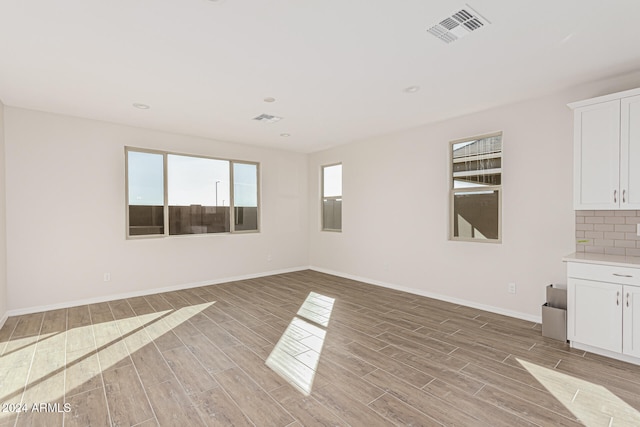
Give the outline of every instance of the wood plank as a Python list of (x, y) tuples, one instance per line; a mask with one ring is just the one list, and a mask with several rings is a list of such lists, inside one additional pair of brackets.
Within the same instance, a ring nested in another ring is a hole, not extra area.
[(248, 418), (257, 425), (272, 426), (285, 426), (295, 421), (291, 415), (277, 403), (261, 388), (253, 381), (239, 368), (231, 368), (231, 369), (221, 372), (215, 374), (215, 378)]
[(306, 396), (290, 385), (286, 385), (269, 393), (292, 414), (296, 418), (298, 422), (305, 426), (331, 426), (346, 425), (346, 422), (328, 408), (319, 402), (312, 396)]
[(481, 423), (494, 427), (533, 427), (537, 425), (508, 411), (503, 410), (496, 406), (488, 403), (479, 399), (475, 396), (470, 396), (465, 392), (439, 380), (436, 379), (423, 388), (424, 391), (454, 406), (460, 411), (468, 415), (478, 419)]
[(171, 380), (153, 385), (147, 388), (147, 394), (157, 420), (160, 426), (174, 426), (178, 427), (185, 426), (204, 426), (205, 424), (199, 415), (191, 401), (181, 388), (176, 379)]
[[(103, 385), (97, 352), (93, 350), (79, 350), (75, 351), (67, 351), (66, 356), (65, 385), (65, 395), (69, 397), (89, 391), (98, 388), (102, 389)], [(85, 396), (87, 399), (95, 397)]]
[(64, 427), (106, 426), (111, 425), (110, 418), (108, 411), (104, 389), (101, 385), (100, 387), (89, 390), (82, 393), (67, 397), (66, 403), (70, 405), (70, 412), (64, 414)]
[(42, 324), (44, 317), (44, 313), (36, 313), (34, 314), (30, 314), (19, 316), (18, 322), (14, 330), (11, 338), (14, 339), (19, 338), (30, 337), (39, 335)]
[(131, 354), (131, 358), (144, 387), (147, 388), (174, 379), (174, 376), (165, 359), (154, 344), (151, 343), (144, 346)]
[(390, 394), (385, 394), (368, 405), (368, 406), (381, 415), (398, 425), (409, 426), (441, 426), (443, 425), (425, 414), (418, 411)]
[(392, 421), (373, 411), (365, 404), (353, 398), (351, 394), (340, 387), (335, 385), (331, 385), (317, 390), (313, 392), (312, 396), (322, 404), (336, 414), (340, 414), (340, 418), (344, 420), (350, 425), (373, 426), (391, 426), (395, 425)]
[(236, 364), (219, 348), (215, 345), (203, 334), (199, 334), (183, 339), (184, 344), (189, 350), (198, 360), (203, 367), (210, 373), (219, 372), (236, 366)]
[(222, 426), (233, 427), (254, 426), (230, 397), (221, 387), (218, 387), (193, 396), (192, 396), (195, 406), (207, 426)]
[(128, 425), (132, 426), (154, 417), (154, 415), (143, 388), (133, 365), (129, 365), (103, 372), (105, 390), (111, 421), (115, 425)]
[(203, 366), (199, 362), (196, 358), (186, 347), (182, 346), (162, 353), (169, 366), (180, 382), (188, 394), (196, 394), (208, 390), (217, 386), (216, 382)]
[[(378, 370), (365, 376), (367, 380), (384, 390), (387, 394), (417, 410), (420, 411), (421, 417), (425, 418), (424, 424), (453, 425), (478, 425), (482, 423), (476, 418), (462, 412), (455, 406), (447, 403), (437, 398), (382, 370)], [(402, 414), (404, 406), (400, 405), (394, 400), (390, 400), (383, 395), (381, 400), (379, 399), (373, 402), (379, 402), (374, 406), (370, 405), (380, 413), (387, 417), (395, 420)], [(400, 412), (400, 414), (390, 417), (384, 413), (387, 411), (393, 413)], [(409, 417), (414, 417), (419, 416), (414, 412), (409, 412)], [(419, 421), (418, 425), (423, 425)]]

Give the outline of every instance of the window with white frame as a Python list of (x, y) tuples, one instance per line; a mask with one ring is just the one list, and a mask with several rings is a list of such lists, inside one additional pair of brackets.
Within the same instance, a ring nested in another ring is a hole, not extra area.
[(332, 165), (322, 166), (321, 170), (322, 194), (321, 200), (322, 204), (322, 230), (327, 231), (342, 231), (342, 164), (334, 164)]
[(133, 237), (258, 231), (259, 219), (258, 188), (258, 164), (256, 163), (170, 153), (159, 151), (147, 150), (125, 147), (127, 194), (127, 237)]
[(502, 132), (454, 141), (450, 144), (451, 161), (450, 214), (450, 240), (494, 242), (501, 242), (502, 147)]

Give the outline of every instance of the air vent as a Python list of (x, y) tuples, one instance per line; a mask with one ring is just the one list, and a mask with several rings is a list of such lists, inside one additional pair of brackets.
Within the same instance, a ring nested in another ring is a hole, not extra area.
[(467, 35), (471, 32), (479, 29), (490, 22), (482, 17), (470, 7), (466, 4), (466, 8), (460, 10), (442, 20), (437, 24), (428, 29), (429, 33), (446, 43), (450, 43), (459, 39)]
[(259, 121), (267, 123), (275, 123), (283, 119), (282, 118), (282, 117), (266, 114), (262, 114), (258, 116), (253, 118), (253, 120)]

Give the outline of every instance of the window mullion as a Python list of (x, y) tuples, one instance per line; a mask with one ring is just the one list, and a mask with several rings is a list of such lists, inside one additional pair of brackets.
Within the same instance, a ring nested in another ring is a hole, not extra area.
[(229, 174), (229, 198), (230, 196), (229, 205), (230, 203), (229, 210), (230, 230), (231, 234), (235, 232), (235, 205), (234, 194), (235, 190), (234, 175), (234, 166), (235, 162), (230, 161)]
[(169, 236), (169, 216), (168, 193), (168, 154), (163, 152), (163, 168), (164, 202), (163, 210), (164, 216), (164, 236)]

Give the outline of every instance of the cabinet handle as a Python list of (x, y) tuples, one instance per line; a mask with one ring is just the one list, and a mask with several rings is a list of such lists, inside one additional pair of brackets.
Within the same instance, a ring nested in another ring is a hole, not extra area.
[(614, 276), (621, 277), (630, 278), (634, 277), (632, 275), (624, 274), (613, 273)]
[(626, 297), (627, 301), (626, 299), (626, 307), (629, 307), (629, 302), (630, 296), (629, 292), (627, 292)]
[(616, 295), (616, 305), (619, 306), (619, 302), (620, 292), (618, 291)]
[(614, 203), (617, 203), (617, 190), (614, 190)]
[(625, 203), (626, 203), (626, 190), (623, 190), (622, 195), (622, 202)]

